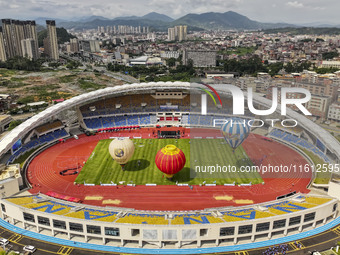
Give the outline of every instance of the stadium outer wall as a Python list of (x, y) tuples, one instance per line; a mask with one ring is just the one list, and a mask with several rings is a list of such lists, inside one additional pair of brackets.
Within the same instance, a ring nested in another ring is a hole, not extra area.
[[(219, 223), (210, 223), (204, 220), (204, 214), (219, 214), (219, 210), (195, 212), (187, 212), (187, 224), (175, 225), (129, 224), (72, 218), (58, 215), (56, 209), (46, 207), (44, 211), (32, 210), (5, 200), (1, 204), (2, 208), (1, 217), (8, 222), (24, 229), (57, 237), (65, 238), (70, 240), (76, 236), (82, 238), (82, 242), (99, 243), (115, 246), (123, 246), (129, 243), (134, 247), (151, 247), (155, 245), (159, 248), (184, 248), (207, 247), (212, 244), (216, 246), (226, 246), (268, 240), (311, 230), (330, 222), (338, 216), (337, 207), (338, 201), (332, 198), (326, 203), (310, 208), (300, 210), (296, 209), (303, 202), (300, 194), (290, 198), (250, 206), (238, 207), (237, 211), (244, 211), (243, 220)], [(274, 210), (281, 210), (282, 215), (255, 219), (250, 219), (254, 206), (259, 210), (263, 210), (267, 207), (278, 203), (282, 203)], [(84, 228), (82, 232), (70, 230), (70, 224), (78, 224)], [(111, 236), (107, 228), (112, 228), (118, 230), (118, 236)], [(223, 229), (233, 229), (233, 234), (223, 235)], [(122, 213), (137, 213), (137, 211), (130, 211), (122, 209)], [(158, 212), (166, 217), (177, 212), (167, 213)], [(147, 215), (152, 218), (151, 213), (139, 211), (138, 213)], [(314, 215), (312, 220), (306, 220), (310, 214)], [(43, 196), (46, 201), (54, 201), (53, 199)], [(265, 225), (269, 227), (265, 231), (260, 227)], [(98, 232), (92, 233), (93, 226)], [(50, 224), (42, 224), (42, 220), (48, 222)], [(85, 206), (90, 210), (96, 207)], [(278, 227), (284, 220), (284, 226)], [(54, 200), (57, 204), (61, 202)], [(202, 215), (197, 217), (194, 215)]]

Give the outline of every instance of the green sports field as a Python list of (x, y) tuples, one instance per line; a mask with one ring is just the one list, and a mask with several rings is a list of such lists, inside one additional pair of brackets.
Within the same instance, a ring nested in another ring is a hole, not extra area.
[[(108, 150), (111, 139), (99, 141), (96, 147), (83, 167), (76, 180), (77, 183), (89, 183), (93, 184), (108, 183), (118, 183), (124, 181), (127, 183), (133, 183), (137, 185), (143, 185), (149, 183), (168, 185), (179, 183), (186, 183), (196, 185), (203, 183), (215, 183), (218, 185), (226, 183), (261, 183), (262, 179), (258, 173), (242, 173), (238, 172), (232, 173), (225, 173), (221, 172), (212, 174), (206, 173), (199, 173), (195, 175), (195, 170), (197, 165), (232, 165), (238, 168), (242, 165), (253, 165), (241, 145), (233, 152), (223, 139), (197, 139), (193, 140), (185, 139), (133, 139), (135, 146), (135, 151), (133, 156), (125, 166), (125, 171), (122, 171), (120, 165), (115, 162), (111, 157)], [(169, 144), (173, 144), (180, 148), (184, 153), (186, 157), (186, 163), (183, 169), (173, 177), (171, 181), (163, 177), (163, 173), (159, 171), (154, 161), (156, 153), (162, 148)], [(140, 160), (140, 165), (137, 164)]]

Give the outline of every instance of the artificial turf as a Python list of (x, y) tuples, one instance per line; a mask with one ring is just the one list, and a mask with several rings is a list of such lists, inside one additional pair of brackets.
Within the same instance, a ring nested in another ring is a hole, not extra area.
[[(259, 173), (242, 173), (238, 171), (235, 173), (229, 173), (223, 172), (210, 174), (208, 173), (200, 173), (195, 175), (195, 171), (197, 165), (235, 165), (238, 170), (241, 165), (253, 165), (241, 145), (234, 151), (229, 147), (223, 139), (197, 139), (193, 140), (187, 139), (133, 139), (135, 146), (135, 151), (132, 157), (125, 166), (125, 171), (122, 171), (121, 166), (112, 159), (108, 151), (109, 144), (112, 140), (108, 139), (99, 141), (96, 147), (83, 167), (76, 180), (76, 183), (100, 184), (124, 182), (124, 184), (131, 183), (138, 185), (143, 185), (148, 183), (152, 183), (160, 185), (172, 185), (178, 183), (187, 183), (191, 185), (196, 185), (204, 183), (215, 183), (218, 185), (222, 185), (226, 183), (261, 183), (262, 179)], [(186, 157), (186, 163), (183, 169), (170, 180), (164, 177), (162, 172), (158, 169), (154, 161), (156, 153), (162, 148), (169, 144), (173, 144), (180, 148), (184, 153)]]

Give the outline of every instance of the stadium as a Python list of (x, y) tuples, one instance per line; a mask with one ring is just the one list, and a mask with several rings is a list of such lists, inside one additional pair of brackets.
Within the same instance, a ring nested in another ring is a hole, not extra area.
[[(321, 165), (339, 165), (340, 144), (333, 136), (302, 115), (288, 108), (286, 116), (281, 116), (279, 108), (270, 118), (280, 120), (270, 126), (265, 120), (266, 116), (254, 116), (247, 107), (243, 120), (263, 120), (261, 127), (252, 127), (241, 145), (233, 147), (227, 144), (228, 139), (221, 134), (221, 126), (215, 123), (233, 117), (233, 96), (222, 84), (216, 87), (216, 95), (208, 93), (207, 114), (201, 115), (202, 101), (207, 100), (206, 89), (201, 85), (182, 82), (159, 83), (129, 84), (107, 88), (81, 95), (52, 106), (28, 119), (5, 137), (0, 144), (1, 162), (8, 166), (15, 165), (20, 169), (14, 178), (18, 184), (2, 180), (1, 219), (2, 225), (24, 235), (69, 247), (77, 247), (104, 252), (183, 254), (222, 252), (234, 252), (238, 254), (262, 254), (262, 248), (289, 242), (291, 250), (299, 250), (301, 246), (295, 241), (327, 231), (340, 224), (338, 216), (338, 197), (312, 190), (327, 188), (331, 194), (338, 194), (340, 188), (329, 171), (311, 171)], [(157, 152), (169, 144), (175, 145), (182, 150), (186, 158), (184, 168), (170, 179), (156, 167), (155, 158)], [(108, 149), (110, 142), (118, 138), (130, 138), (136, 149), (124, 169), (111, 158)], [(236, 168), (261, 169), (265, 166), (282, 166), (290, 171), (223, 172), (215, 170), (224, 164)], [(257, 109), (269, 109), (272, 101), (254, 94), (253, 103)], [(284, 127), (280, 121), (285, 119), (298, 120), (298, 126), (291, 128)], [(215, 165), (214, 171), (194, 171), (208, 165)], [(217, 94), (220, 105), (213, 99)]]

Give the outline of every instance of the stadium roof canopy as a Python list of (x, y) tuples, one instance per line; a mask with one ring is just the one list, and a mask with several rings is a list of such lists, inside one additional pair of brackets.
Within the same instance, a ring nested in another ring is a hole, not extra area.
[(189, 89), (191, 83), (179, 82), (151, 82), (149, 83), (125, 84), (120, 86), (110, 87), (104, 89), (98, 90), (77, 96), (58, 104), (54, 105), (39, 113), (35, 115), (21, 124), (15, 128), (0, 141), (0, 157), (4, 155), (8, 151), (11, 149), (15, 142), (22, 138), (28, 132), (34, 128), (46, 122), (46, 119), (48, 119), (52, 116), (58, 114), (63, 111), (70, 108), (83, 104), (87, 101), (101, 98), (110, 95), (135, 92), (148, 90), (155, 89)]
[[(135, 92), (159, 89), (169, 89), (173, 90), (182, 89), (190, 89), (190, 82), (151, 82), (147, 83), (127, 84), (119, 86), (111, 87), (95, 91), (77, 96), (58, 104), (54, 105), (35, 115), (14, 129), (0, 141), (0, 156), (4, 155), (8, 151), (9, 151), (16, 141), (24, 136), (28, 132), (34, 128), (46, 122), (50, 117), (70, 108), (83, 104), (87, 101), (99, 99), (110, 95)], [(328, 132), (304, 116), (288, 108), (286, 117), (297, 120), (300, 126), (308, 130), (323, 143), (324, 143), (326, 147), (340, 159), (340, 143)], [(265, 107), (267, 109), (272, 106), (272, 101), (255, 94), (253, 96), (254, 102)], [(218, 86), (217, 91), (222, 94), (230, 94), (229, 90), (223, 86)], [(276, 112), (280, 112), (279, 108)], [(245, 92), (245, 98), (247, 96)]]

